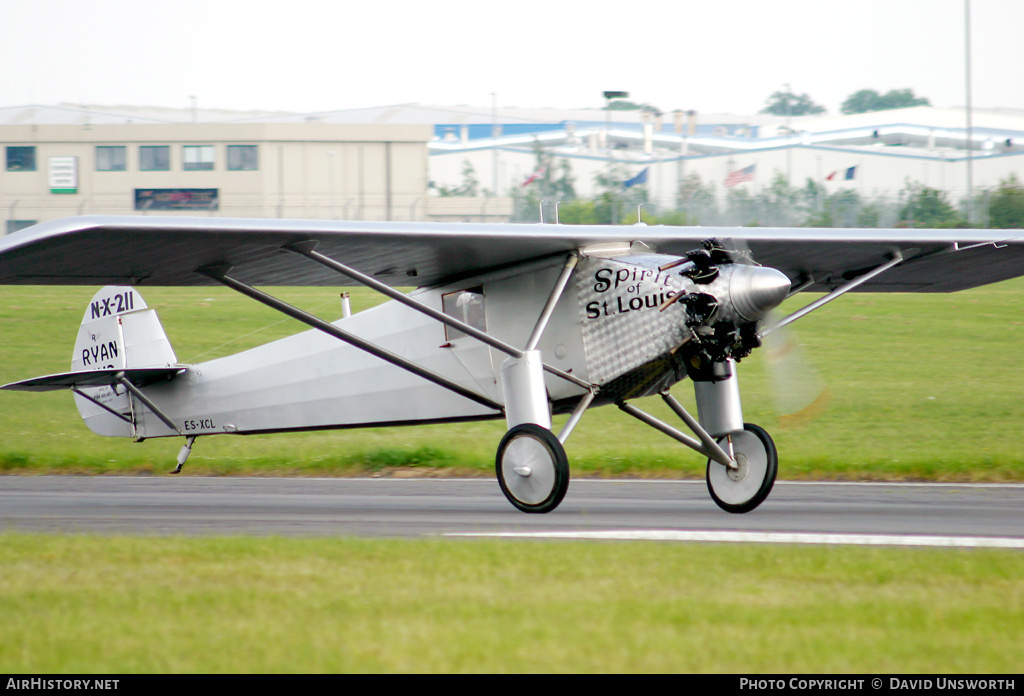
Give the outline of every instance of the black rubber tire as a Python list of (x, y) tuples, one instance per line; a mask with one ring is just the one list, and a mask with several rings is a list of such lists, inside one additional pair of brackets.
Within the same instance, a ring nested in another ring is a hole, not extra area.
[[(778, 456), (774, 442), (764, 429), (752, 424), (744, 424), (744, 431), (733, 436), (734, 452), (738, 459), (743, 456), (747, 470), (742, 479), (733, 480), (725, 466), (712, 460), (708, 460), (706, 478), (709, 493), (718, 506), (728, 512), (738, 514), (750, 512), (764, 502), (772, 490), (778, 470)], [(719, 442), (725, 442), (723, 437)]]
[[(536, 424), (526, 423), (512, 427), (502, 439), (496, 452), (496, 475), (503, 494), (518, 509), (527, 513), (547, 513), (558, 507), (567, 492), (570, 478), (568, 460), (563, 446), (551, 431)], [(524, 476), (515, 472), (516, 465), (528, 464), (533, 471)]]

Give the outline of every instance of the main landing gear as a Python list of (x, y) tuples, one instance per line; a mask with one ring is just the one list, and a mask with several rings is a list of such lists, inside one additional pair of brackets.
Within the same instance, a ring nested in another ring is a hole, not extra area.
[[(496, 454), (496, 474), (502, 492), (517, 510), (528, 513), (547, 513), (558, 507), (568, 490), (570, 471), (565, 449), (557, 437), (548, 429), (534, 423), (524, 423), (512, 427), (501, 440)], [(706, 481), (709, 493), (716, 504), (725, 511), (736, 514), (750, 512), (766, 500), (772, 490), (778, 472), (778, 457), (774, 442), (765, 430), (755, 424), (744, 424), (743, 430), (718, 439), (716, 444), (731, 455), (731, 466), (709, 458), (707, 462)]]
[(743, 430), (717, 440), (719, 445), (731, 450), (736, 464), (734, 469), (708, 458), (706, 477), (709, 493), (718, 506), (731, 513), (744, 513), (753, 510), (768, 497), (775, 481), (778, 467), (777, 451), (771, 437), (759, 426), (745, 423)]
[[(770, 436), (761, 427), (743, 422), (735, 369), (731, 361), (722, 367), (718, 381), (694, 381), (699, 420), (691, 416), (666, 388), (660, 393), (667, 406), (689, 427), (696, 437), (688, 435), (624, 401), (617, 404), (621, 410), (707, 457), (706, 482), (711, 497), (720, 508), (731, 513), (746, 513), (758, 507), (771, 493), (778, 470), (777, 450)], [(529, 350), (521, 359), (509, 359), (501, 366), (509, 427), (496, 452), (496, 473), (502, 492), (517, 509), (529, 513), (545, 513), (554, 510), (565, 496), (569, 482), (569, 467), (563, 443), (593, 399), (593, 392), (580, 401), (561, 434), (557, 438), (550, 430), (550, 413), (544, 390), (538, 352)]]
[(534, 423), (525, 423), (512, 427), (501, 440), (496, 455), (496, 471), (499, 484), (506, 498), (519, 510), (529, 513), (546, 513), (556, 508), (565, 496), (570, 479), (568, 460), (563, 446), (550, 430)]

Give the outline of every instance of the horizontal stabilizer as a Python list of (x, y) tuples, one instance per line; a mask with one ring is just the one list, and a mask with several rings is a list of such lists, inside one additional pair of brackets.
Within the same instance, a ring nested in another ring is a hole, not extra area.
[(163, 380), (169, 380), (186, 371), (185, 366), (170, 366), (168, 367), (157, 367), (76, 371), (38, 377), (8, 384), (1, 388), (6, 390), (40, 392), (87, 387), (113, 386), (118, 384), (120, 378), (125, 378), (138, 388)]

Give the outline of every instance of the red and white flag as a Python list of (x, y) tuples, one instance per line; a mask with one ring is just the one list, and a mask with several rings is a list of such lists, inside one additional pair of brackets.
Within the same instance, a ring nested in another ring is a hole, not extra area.
[(724, 187), (731, 187), (741, 183), (753, 181), (755, 172), (756, 165), (750, 165), (748, 167), (729, 173), (725, 180)]
[(547, 169), (547, 165), (541, 167), (536, 171), (529, 176), (527, 178), (520, 186), (524, 187), (532, 183), (536, 180), (543, 177), (545, 174)]

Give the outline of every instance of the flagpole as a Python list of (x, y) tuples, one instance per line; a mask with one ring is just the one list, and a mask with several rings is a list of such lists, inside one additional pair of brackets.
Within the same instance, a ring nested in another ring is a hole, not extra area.
[(792, 143), (791, 138), (793, 131), (791, 124), (791, 115), (790, 96), (792, 95), (790, 83), (784, 84), (786, 91), (786, 117), (787, 139), (791, 141), (787, 143), (786, 151), (787, 153), (787, 186), (791, 186), (792, 168)]
[(497, 101), (497, 93), (491, 93), (492, 101), (492, 127), (491, 131), (492, 141), (492, 195), (496, 197), (499, 195), (498, 186), (498, 148), (497, 144), (498, 130)]
[(608, 180), (610, 196), (610, 216), (611, 224), (617, 224), (617, 190), (612, 184), (612, 170), (613, 164), (611, 139), (610, 135), (611, 123), (611, 110), (610, 106), (612, 99), (624, 98), (628, 98), (629, 93), (625, 91), (604, 91), (603, 95), (606, 101), (606, 129), (605, 142), (607, 150), (608, 170)]
[(970, 0), (964, 0), (965, 20), (965, 81), (966, 103), (966, 154), (967, 176), (967, 220), (969, 224), (973, 224), (974, 220), (973, 191), (972, 120), (971, 57)]

